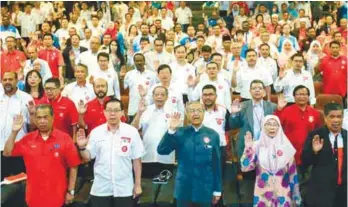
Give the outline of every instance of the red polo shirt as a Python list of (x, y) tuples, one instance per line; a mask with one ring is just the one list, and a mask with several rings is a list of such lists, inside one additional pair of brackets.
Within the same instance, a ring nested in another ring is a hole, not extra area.
[(280, 120), (285, 134), (296, 150), (295, 158), (297, 166), (301, 164), (301, 156), (304, 144), (307, 138), (309, 132), (313, 131), (313, 130), (322, 126), (320, 117), (320, 113), (315, 109), (309, 106), (306, 107), (305, 111), (301, 110), (298, 105), (294, 104), (287, 107), (280, 111), (278, 109), (273, 113), (278, 116)]
[(323, 74), (323, 93), (328, 94), (337, 94), (342, 96), (343, 97), (346, 95), (347, 91), (347, 57), (345, 56), (339, 56), (338, 58), (334, 58), (331, 56), (325, 56), (322, 61), (319, 69)]
[(54, 121), (53, 123), (54, 127), (72, 136), (73, 132), (72, 130), (72, 126), (77, 124), (78, 122), (78, 113), (75, 104), (69, 99), (60, 95), (54, 100), (50, 102), (47, 97), (39, 101), (39, 104), (49, 104), (52, 106), (54, 114)]
[(0, 57), (1, 59), (1, 77), (3, 77), (3, 74), (6, 72), (19, 72), (21, 68), (21, 62), (26, 60), (27, 59), (24, 53), (18, 50), (15, 50), (11, 52), (2, 52)]
[[(91, 101), (87, 103), (87, 110), (85, 114), (84, 115), (84, 119), (85, 123), (87, 126), (88, 134), (95, 128), (100, 125), (106, 123), (106, 118), (104, 114), (104, 105), (101, 105), (98, 99), (96, 98)], [(104, 101), (104, 103), (110, 98), (108, 97), (106, 97)]]
[(63, 66), (64, 64), (63, 56), (62, 55), (60, 51), (53, 47), (52, 49), (46, 49), (39, 51), (38, 56), (40, 58), (47, 61), (50, 68), (53, 77), (58, 78), (59, 76), (59, 66)]
[(49, 137), (46, 141), (42, 138), (38, 130), (25, 135), (21, 140), (15, 143), (14, 148), (12, 152), (12, 156), (23, 156), (26, 168), (27, 175), (26, 200), (29, 207), (61, 207), (64, 203), (68, 185), (67, 174), (67, 169), (78, 166), (81, 163), (79, 155), (71, 137), (67, 134), (54, 128)]

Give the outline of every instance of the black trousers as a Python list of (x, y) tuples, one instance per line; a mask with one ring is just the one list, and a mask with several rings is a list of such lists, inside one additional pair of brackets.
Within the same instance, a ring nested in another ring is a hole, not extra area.
[(1, 180), (2, 180), (6, 177), (13, 175), (16, 175), (22, 172), (26, 172), (25, 169), (24, 162), (22, 157), (7, 157), (3, 156), (3, 151), (1, 151)]
[(132, 196), (128, 197), (117, 197), (109, 196), (103, 197), (95, 196), (91, 195), (91, 207), (133, 207), (133, 201)]

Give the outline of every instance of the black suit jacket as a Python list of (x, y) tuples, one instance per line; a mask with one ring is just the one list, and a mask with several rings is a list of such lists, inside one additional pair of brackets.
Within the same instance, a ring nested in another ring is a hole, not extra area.
[[(72, 79), (74, 78), (74, 70), (73, 70), (71, 65), (70, 56), (69, 54), (72, 49), (72, 46), (67, 46), (63, 51), (63, 57), (65, 65), (65, 78)], [(80, 46), (80, 54), (88, 50), (87, 48), (83, 47)]]
[[(337, 180), (338, 170), (329, 137), (329, 130), (326, 126), (315, 130), (310, 133), (309, 134), (303, 149), (302, 158), (302, 163), (305, 167), (312, 166), (312, 171), (308, 182), (306, 198), (305, 196), (304, 200), (308, 206), (323, 207), (335, 207), (334, 203), (337, 186)], [(342, 169), (342, 186), (345, 192), (347, 192), (347, 130), (342, 129), (341, 134), (342, 134), (344, 149), (344, 157)], [(323, 147), (320, 152), (316, 155), (313, 153), (312, 146), (312, 142), (314, 135), (319, 135), (324, 141)]]

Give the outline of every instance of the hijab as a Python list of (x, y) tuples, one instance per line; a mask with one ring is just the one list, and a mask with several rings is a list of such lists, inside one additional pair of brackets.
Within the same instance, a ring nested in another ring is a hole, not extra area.
[[(278, 59), (278, 63), (279, 67), (284, 66), (287, 64), (293, 54), (294, 55), (296, 53), (296, 49), (294, 48), (292, 43), (289, 39), (285, 39), (282, 44), (281, 48), (281, 52)], [(284, 47), (286, 43), (289, 43), (291, 45), (291, 49), (290, 51), (286, 51), (284, 48)]]
[[(254, 145), (256, 154), (257, 154), (259, 161), (261, 167), (267, 170), (272, 173), (277, 173), (281, 169), (285, 168), (288, 163), (293, 159), (296, 152), (296, 150), (286, 136), (283, 131), (280, 121), (278, 117), (274, 115), (267, 115), (264, 119), (262, 126), (260, 138), (256, 141)], [(279, 129), (275, 137), (270, 137), (266, 134), (265, 129), (265, 125), (270, 119), (274, 119), (279, 125)]]

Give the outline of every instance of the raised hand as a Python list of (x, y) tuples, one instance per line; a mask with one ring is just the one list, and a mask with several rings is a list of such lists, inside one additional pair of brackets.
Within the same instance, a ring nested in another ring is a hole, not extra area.
[(231, 107), (231, 114), (235, 114), (241, 111), (241, 104), (239, 100), (240, 99), (236, 99), (234, 100), (233, 101)]
[(312, 146), (313, 152), (316, 154), (317, 153), (323, 148), (324, 140), (319, 137), (319, 135), (315, 135), (312, 141)]
[(27, 108), (30, 115), (32, 115), (36, 113), (36, 110), (34, 101), (29, 101), (27, 105)]
[(77, 132), (77, 140), (76, 142), (78, 146), (80, 149), (86, 147), (86, 146), (88, 142), (88, 138), (86, 137), (85, 130), (83, 129), (79, 129)]
[(253, 145), (253, 140), (252, 135), (249, 131), (247, 132), (246, 133), (246, 134), (244, 138), (245, 140), (245, 146), (247, 147), (248, 146), (249, 147)]
[(189, 75), (187, 81), (188, 86), (190, 87), (194, 87), (195, 85), (195, 80), (193, 76), (191, 75)]
[(145, 87), (143, 85), (139, 84), (138, 87), (138, 91), (141, 97), (145, 97), (146, 93), (147, 93)]
[(18, 114), (20, 115), (15, 115), (13, 119), (12, 130), (14, 132), (19, 132), (21, 129), (24, 123), (24, 119), (22, 115), (23, 114)]
[(82, 101), (84, 100), (80, 100), (78, 104), (78, 106), (77, 110), (79, 114), (85, 114), (87, 109), (86, 104)]
[(287, 104), (287, 101), (285, 99), (283, 94), (280, 94), (278, 97), (278, 103), (277, 108), (278, 110), (282, 110)]
[(141, 99), (139, 102), (138, 109), (138, 113), (142, 114), (146, 109), (146, 104), (144, 99)]
[(174, 130), (176, 130), (178, 126), (179, 126), (181, 122), (180, 117), (181, 117), (179, 112), (177, 112), (173, 113), (170, 117), (169, 125), (169, 129)]
[(94, 76), (92, 74), (89, 79), (90, 84), (94, 84)]

